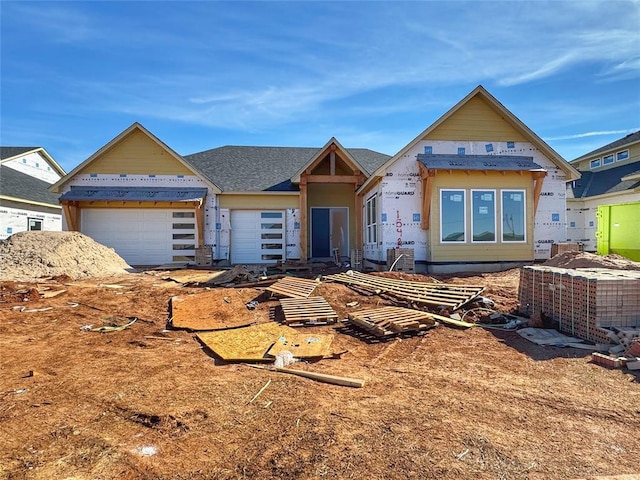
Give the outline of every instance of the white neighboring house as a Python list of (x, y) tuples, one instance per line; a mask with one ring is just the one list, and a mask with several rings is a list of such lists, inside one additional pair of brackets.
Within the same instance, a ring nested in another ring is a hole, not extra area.
[(640, 130), (626, 136), (572, 160), (570, 164), (581, 172), (581, 178), (567, 183), (567, 241), (582, 243), (584, 251), (597, 252), (597, 237), (598, 221), (597, 214), (599, 206), (608, 205), (630, 204), (637, 205), (640, 210)]
[(5, 239), (17, 232), (32, 230), (62, 231), (62, 210), (58, 200), (58, 196), (50, 191), (49, 187), (60, 179), (66, 173), (42, 147), (0, 147), (0, 240)]

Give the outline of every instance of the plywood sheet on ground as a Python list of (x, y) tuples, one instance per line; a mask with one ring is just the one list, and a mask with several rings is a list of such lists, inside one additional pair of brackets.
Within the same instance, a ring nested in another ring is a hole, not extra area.
[(266, 288), (267, 291), (287, 297), (294, 298), (308, 298), (318, 285), (318, 282), (314, 280), (287, 276), (279, 280), (272, 285)]
[(216, 271), (209, 271), (199, 272), (191, 270), (180, 270), (173, 272), (169, 275), (163, 277), (163, 280), (171, 281), (182, 284), (197, 283), (203, 283), (210, 282), (225, 272), (224, 270)]
[(246, 308), (246, 303), (252, 300), (257, 295), (254, 289), (239, 290), (230, 288), (210, 290), (190, 295), (181, 295), (172, 297), (170, 301), (170, 311), (171, 323), (174, 328), (181, 328), (193, 330), (217, 330), (245, 326), (255, 322), (255, 313)]
[(255, 325), (234, 329), (211, 332), (198, 333), (196, 337), (222, 359), (226, 361), (259, 361), (270, 360), (264, 356), (271, 347), (280, 337), (295, 334), (295, 329), (271, 322)]
[(274, 357), (284, 351), (288, 351), (292, 353), (295, 358), (310, 358), (321, 357), (331, 354), (330, 349), (333, 339), (333, 335), (329, 334), (320, 335), (316, 334), (299, 333), (290, 333), (280, 336), (269, 350), (267, 354)]

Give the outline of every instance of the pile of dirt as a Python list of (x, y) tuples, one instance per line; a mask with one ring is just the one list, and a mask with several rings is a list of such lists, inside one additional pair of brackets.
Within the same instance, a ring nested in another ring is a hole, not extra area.
[(96, 242), (84, 234), (76, 232), (30, 231), (16, 233), (0, 243), (0, 280), (32, 280), (37, 278), (65, 276), (74, 279), (85, 277), (102, 277), (125, 274), (133, 270), (114, 250)]
[(604, 256), (586, 252), (574, 251), (569, 251), (557, 255), (546, 261), (543, 265), (570, 269), (583, 268), (604, 268), (620, 270), (640, 270), (640, 263), (615, 254), (605, 255)]

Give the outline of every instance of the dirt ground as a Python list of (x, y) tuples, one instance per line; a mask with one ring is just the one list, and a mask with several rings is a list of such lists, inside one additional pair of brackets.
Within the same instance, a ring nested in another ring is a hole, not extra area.
[[(640, 473), (640, 377), (626, 370), (611, 370), (592, 363), (587, 350), (536, 346), (513, 332), (476, 327), (465, 330), (439, 326), (417, 336), (370, 343), (341, 324), (300, 328), (301, 332), (334, 333), (333, 352), (348, 351), (339, 358), (296, 364), (297, 368), (366, 380), (363, 389), (337, 386), (277, 372), (254, 369), (242, 364), (224, 364), (196, 340), (193, 332), (167, 329), (169, 298), (202, 290), (162, 279), (162, 273), (148, 272), (75, 280), (61, 276), (35, 283), (2, 282), (0, 292), (0, 478), (13, 479), (486, 479), (571, 479)], [(495, 309), (506, 313), (516, 311), (519, 269), (499, 273), (437, 278), (442, 281), (486, 286), (485, 295), (495, 301)], [(361, 295), (339, 283), (321, 283), (317, 290), (344, 319), (355, 300), (364, 308), (388, 303), (380, 297)], [(268, 321), (269, 307), (278, 301), (265, 298), (262, 288), (218, 288), (222, 297), (261, 301), (253, 313), (258, 321)], [(85, 328), (124, 323), (133, 316), (139, 319), (127, 329), (102, 333)], [(418, 275), (394, 274), (402, 278), (432, 280)], [(59, 295), (41, 299), (41, 295), (64, 289)], [(253, 403), (252, 398), (270, 381)]]

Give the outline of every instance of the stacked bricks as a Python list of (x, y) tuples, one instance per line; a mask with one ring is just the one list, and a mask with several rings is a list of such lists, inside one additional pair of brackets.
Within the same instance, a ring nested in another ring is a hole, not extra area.
[(387, 270), (397, 261), (392, 271), (411, 273), (415, 273), (415, 268), (414, 249), (410, 248), (396, 248), (392, 249), (387, 249)]
[(583, 269), (565, 269), (556, 267), (536, 266), (526, 266), (521, 269), (519, 289), (519, 300), (522, 313), (532, 316), (542, 314), (558, 322), (559, 330), (574, 336), (598, 343), (608, 343), (612, 340), (609, 336), (611, 327), (640, 327), (640, 271), (627, 271), (595, 268)]

